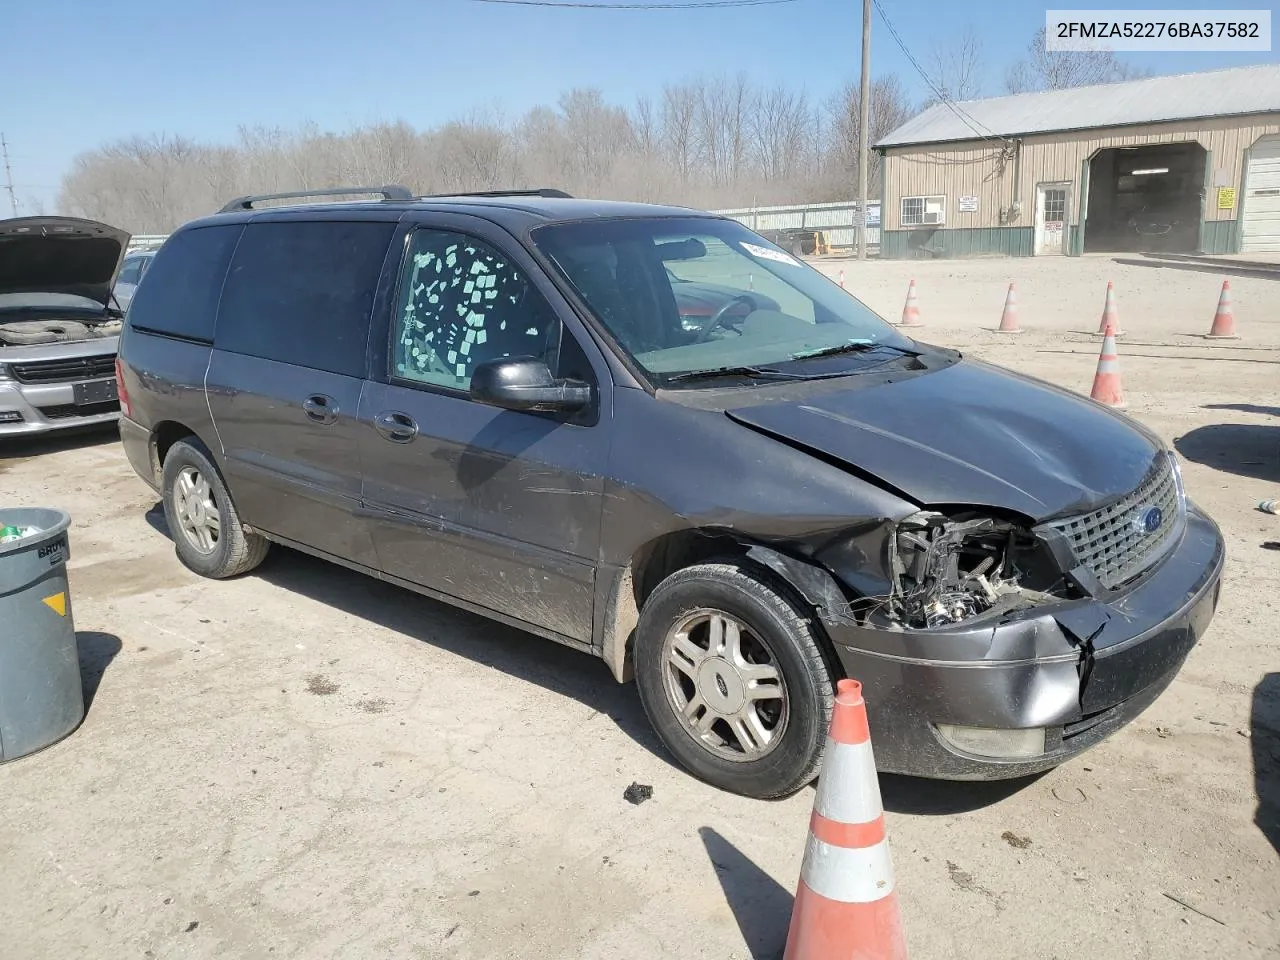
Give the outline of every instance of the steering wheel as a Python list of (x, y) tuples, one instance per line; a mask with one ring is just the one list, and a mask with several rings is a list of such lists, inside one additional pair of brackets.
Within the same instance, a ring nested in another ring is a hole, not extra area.
[(698, 330), (693, 343), (704, 343), (715, 329), (723, 324), (730, 310), (738, 303), (746, 303), (754, 312), (755, 306), (754, 298), (747, 295), (738, 295), (729, 300), (710, 317)]

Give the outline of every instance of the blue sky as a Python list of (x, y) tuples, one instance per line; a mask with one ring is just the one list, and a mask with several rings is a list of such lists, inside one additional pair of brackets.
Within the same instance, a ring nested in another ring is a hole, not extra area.
[[(821, 98), (859, 72), (860, 4), (853, 0), (797, 0), (788, 4), (729, 10), (641, 11), (562, 10), (491, 5), (459, 0), (179, 0), (3, 0), (4, 26), (0, 44), (0, 129), (8, 139), (18, 196), (52, 204), (61, 176), (76, 153), (130, 134), (168, 133), (215, 141), (232, 139), (239, 124), (293, 126), (307, 119), (333, 131), (376, 120), (403, 119), (422, 128), (474, 110), (500, 109), (510, 119), (574, 86), (598, 86), (613, 102), (624, 102), (691, 74), (745, 71), (758, 82), (785, 82)], [(925, 66), (932, 43), (944, 44), (971, 25), (982, 38), (988, 60), (987, 92), (998, 94), (1006, 65), (1022, 54), (1033, 32), (1044, 23), (1044, 5), (1018, 0), (881, 0), (899, 32)], [(1277, 61), (1275, 53), (1132, 54), (1127, 59), (1161, 74)], [(897, 73), (914, 96), (923, 99), (927, 89), (877, 18), (873, 28), (872, 73)], [(1202, 0), (1182, 7), (1217, 7), (1223, 1)], [(1174, 6), (1128, 0), (1127, 8)]]

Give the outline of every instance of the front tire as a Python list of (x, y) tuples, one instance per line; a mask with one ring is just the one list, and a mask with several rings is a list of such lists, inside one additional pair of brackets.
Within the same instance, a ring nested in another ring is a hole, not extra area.
[(634, 651), (637, 686), (646, 714), (667, 748), (692, 774), (722, 789), (750, 797), (769, 799), (790, 795), (814, 780), (819, 770), (832, 710), (833, 682), (810, 614), (754, 570), (730, 562), (696, 565), (673, 573), (652, 592), (641, 611)]
[(207, 450), (195, 437), (175, 443), (169, 450), (163, 463), (162, 494), (165, 516), (180, 561), (193, 572), (208, 578), (224, 579), (244, 573), (259, 565), (266, 555), (270, 543), (261, 535), (245, 532), (233, 501)]

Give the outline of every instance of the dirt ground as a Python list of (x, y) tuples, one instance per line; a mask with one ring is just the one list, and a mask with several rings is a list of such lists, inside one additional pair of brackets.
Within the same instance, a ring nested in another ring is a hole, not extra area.
[[(0, 447), (0, 504), (60, 506), (72, 512), (72, 587), (90, 707), (82, 728), (47, 751), (0, 768), (0, 955), (17, 960), (78, 957), (287, 958), (742, 958), (780, 955), (804, 843), (812, 791), (770, 804), (717, 793), (672, 766), (649, 729), (633, 688), (615, 686), (602, 662), (279, 548), (259, 571), (233, 582), (203, 582), (177, 564), (155, 498), (133, 475), (110, 433)], [(1052, 958), (1259, 957), (1280, 955), (1280, 827), (1259, 812), (1259, 793), (1280, 806), (1280, 518), (1255, 511), (1256, 500), (1280, 495), (1280, 279), (1231, 275), (1240, 341), (1205, 341), (1223, 275), (1210, 269), (1157, 268), (1090, 256), (1076, 261), (824, 262), (886, 316), (899, 316), (908, 279), (916, 277), (925, 327), (921, 336), (1086, 392), (1091, 384), (1105, 281), (1115, 280), (1122, 323), (1121, 362), (1131, 412), (1177, 445), (1190, 493), (1222, 524), (1230, 552), (1220, 613), (1173, 686), (1138, 720), (1092, 752), (1030, 783), (964, 785), (883, 777), (891, 844), (913, 958)], [(993, 333), (1009, 280), (1017, 280), (1024, 335), (1001, 338)], [(634, 807), (622, 798), (632, 781), (653, 785), (653, 799)]]

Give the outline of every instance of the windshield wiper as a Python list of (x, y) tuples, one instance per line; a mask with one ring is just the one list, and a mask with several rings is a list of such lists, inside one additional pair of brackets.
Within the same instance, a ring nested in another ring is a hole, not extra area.
[(666, 383), (704, 379), (732, 377), (741, 377), (757, 379), (794, 380), (810, 379), (802, 374), (794, 374), (768, 367), (757, 367), (745, 365), (738, 365), (710, 369), (683, 372), (666, 378)]
[(918, 351), (914, 351), (892, 345), (865, 340), (852, 340), (845, 343), (791, 354), (791, 360), (798, 360), (858, 352), (869, 352), (882, 349), (892, 350), (901, 354), (912, 356), (919, 356)]

